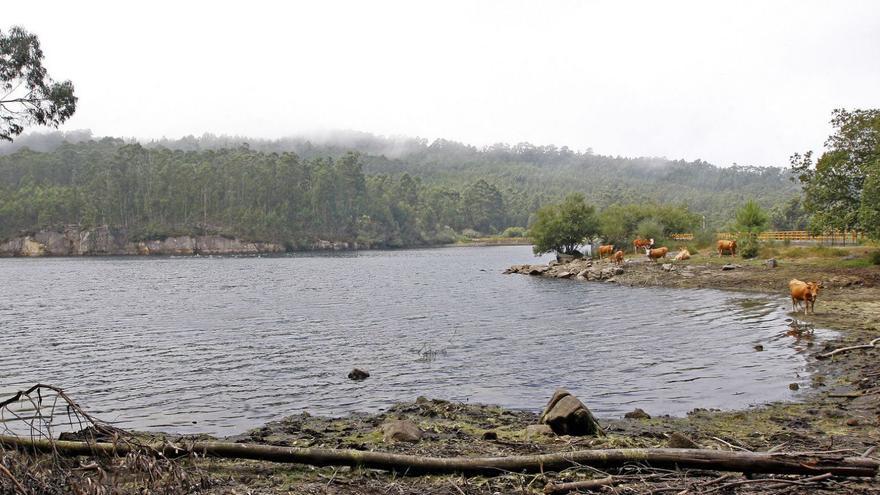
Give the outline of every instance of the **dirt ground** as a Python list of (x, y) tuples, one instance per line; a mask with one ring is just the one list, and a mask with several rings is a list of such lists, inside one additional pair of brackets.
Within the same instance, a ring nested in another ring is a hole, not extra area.
[[(719, 289), (787, 294), (789, 279), (816, 280), (823, 284), (814, 315), (793, 315), (798, 320), (839, 331), (836, 341), (809, 347), (808, 365), (812, 374), (812, 388), (800, 403), (780, 403), (739, 411), (693, 410), (685, 418), (599, 419), (608, 435), (595, 437), (529, 435), (525, 427), (539, 422), (537, 413), (507, 410), (494, 406), (453, 403), (438, 399), (420, 398), (374, 415), (358, 414), (340, 418), (322, 418), (305, 414), (287, 417), (228, 440), (232, 441), (286, 446), (344, 448), (442, 457), (457, 456), (502, 456), (602, 448), (661, 447), (676, 445), (675, 434), (684, 435), (703, 448), (726, 450), (775, 451), (831, 451), (849, 456), (879, 456), (868, 450), (880, 444), (880, 349), (858, 349), (821, 360), (816, 356), (841, 347), (865, 343), (880, 336), (880, 266), (847, 267), (825, 259), (779, 259), (777, 268), (769, 268), (763, 261), (697, 256), (687, 262), (676, 262), (670, 271), (638, 257), (624, 264), (624, 272), (607, 282), (565, 280), (559, 283), (616, 283), (621, 285)], [(451, 494), (542, 493), (548, 483), (616, 476), (619, 484), (602, 493), (880, 493), (878, 480), (834, 478), (813, 483), (791, 482), (803, 478), (678, 470), (656, 470), (635, 464), (608, 474), (586, 466), (574, 466), (562, 472), (534, 474), (503, 473), (498, 476), (411, 476), (374, 470), (274, 464), (269, 462), (190, 459), (178, 462), (188, 481), (169, 488), (165, 493), (308, 494)], [(418, 443), (384, 443), (380, 426), (389, 419), (410, 419), (426, 433)], [(0, 493), (15, 493), (0, 475)], [(559, 265), (539, 276), (552, 276), (566, 268)], [(792, 329), (792, 339), (810, 337)], [(721, 269), (725, 265), (736, 265), (730, 270)]]

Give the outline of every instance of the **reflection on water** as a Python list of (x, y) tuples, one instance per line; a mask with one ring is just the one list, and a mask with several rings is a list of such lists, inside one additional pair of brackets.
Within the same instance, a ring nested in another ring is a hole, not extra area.
[[(376, 410), (420, 395), (538, 410), (556, 387), (563, 386), (584, 399), (598, 415), (613, 416), (640, 407), (654, 414), (682, 414), (695, 407), (741, 408), (756, 403), (791, 398), (788, 383), (804, 378), (804, 343), (787, 335), (786, 299), (704, 290), (640, 289), (499, 273), (510, 264), (535, 262), (527, 246), (479, 248), (455, 248), (253, 258), (166, 258), (0, 259), (0, 321), (5, 359), (0, 360), (0, 391), (7, 393), (40, 381), (61, 386), (100, 418), (138, 429), (233, 434), (277, 417), (302, 411), (330, 415)], [(371, 378), (352, 383), (346, 376), (354, 365), (369, 370)], [(814, 338), (828, 335), (819, 329)]]

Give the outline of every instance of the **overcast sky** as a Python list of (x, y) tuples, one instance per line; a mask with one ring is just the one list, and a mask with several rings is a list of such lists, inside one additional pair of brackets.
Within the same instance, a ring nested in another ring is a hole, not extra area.
[(273, 138), (315, 130), (350, 129), (381, 134), (447, 138), (477, 145), (525, 141), (584, 149), (614, 155), (702, 159), (718, 164), (786, 165), (792, 152), (820, 148), (828, 132), (831, 109), (880, 107), (880, 1), (683, 1), (679, 2), (565, 1), (429, 1), (194, 2), (177, 0), (140, 2), (5, 1), (0, 29), (19, 24), (39, 36), (52, 77), (73, 80), (80, 100), (76, 114), (62, 129), (91, 128), (95, 134), (144, 138), (171, 137), (208, 132)]

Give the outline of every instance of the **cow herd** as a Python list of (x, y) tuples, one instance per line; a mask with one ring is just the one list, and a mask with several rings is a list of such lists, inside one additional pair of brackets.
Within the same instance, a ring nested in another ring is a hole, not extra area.
[[(799, 311), (802, 303), (805, 315), (814, 312), (814, 306), (821, 286), (820, 282), (805, 282), (793, 278), (789, 283), (793, 312)], [(636, 238), (633, 242), (634, 253), (644, 250), (646, 256), (653, 261), (666, 257), (669, 252), (667, 247), (654, 248), (653, 239)], [(598, 253), (600, 260), (607, 257), (616, 265), (622, 264), (624, 260), (624, 252), (620, 250), (615, 251), (613, 244), (599, 246)], [(736, 255), (737, 244), (736, 240), (718, 240), (716, 246), (719, 257), (725, 254), (732, 256)], [(674, 260), (686, 260), (690, 258), (690, 252), (684, 247), (675, 255)]]

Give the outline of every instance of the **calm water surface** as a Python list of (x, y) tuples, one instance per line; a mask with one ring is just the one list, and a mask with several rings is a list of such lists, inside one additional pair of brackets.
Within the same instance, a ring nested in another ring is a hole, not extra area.
[[(682, 414), (695, 407), (737, 408), (792, 397), (787, 384), (806, 381), (803, 343), (785, 335), (787, 298), (700, 290), (635, 289), (613, 285), (500, 274), (510, 264), (536, 262), (528, 246), (360, 252), (340, 255), (300, 255), (265, 258), (121, 258), (0, 259), (0, 327), (4, 359), (0, 360), (0, 390), (2, 396), (40, 381), (62, 386), (94, 415), (129, 428), (228, 435), (301, 410), (326, 415), (376, 411), (395, 402), (424, 396), (539, 410), (556, 387), (564, 386), (580, 397), (600, 416), (617, 416), (638, 406), (653, 414)], [(372, 376), (359, 384), (345, 378), (354, 365), (369, 370)], [(760, 342), (765, 352), (752, 349)]]

